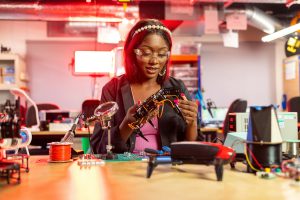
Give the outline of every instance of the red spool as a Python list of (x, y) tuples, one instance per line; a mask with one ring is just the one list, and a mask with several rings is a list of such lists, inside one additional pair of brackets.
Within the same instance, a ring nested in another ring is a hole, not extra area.
[(63, 142), (64, 143), (58, 142), (51, 142), (53, 143), (49, 143), (50, 147), (49, 152), (49, 162), (67, 162), (71, 161), (71, 144), (73, 143)]

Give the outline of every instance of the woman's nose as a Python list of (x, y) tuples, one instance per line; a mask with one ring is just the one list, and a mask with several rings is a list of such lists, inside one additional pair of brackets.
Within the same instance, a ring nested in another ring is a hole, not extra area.
[(152, 56), (149, 61), (151, 64), (157, 64), (158, 63), (158, 59), (157, 55), (152, 55)]

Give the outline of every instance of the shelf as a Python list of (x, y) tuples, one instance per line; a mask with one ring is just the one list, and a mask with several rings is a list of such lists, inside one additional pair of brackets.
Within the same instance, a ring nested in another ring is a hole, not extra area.
[(171, 75), (172, 76), (178, 79), (181, 79), (187, 88), (190, 93), (191, 94), (195, 94), (193, 93), (199, 89), (197, 88), (201, 88), (200, 81), (200, 71), (199, 73), (200, 67), (200, 55), (194, 54), (186, 55), (182, 54), (180, 55), (171, 55), (171, 65), (170, 69)]
[(192, 55), (171, 55), (171, 62), (197, 62), (198, 60), (198, 55), (194, 55), (194, 54)]
[(15, 84), (0, 84), (0, 90), (8, 90), (13, 88), (17, 88), (19, 87)]
[(0, 90), (8, 90), (12, 88), (21, 88), (27, 90), (28, 90), (27, 85), (27, 81), (24, 80), (28, 77), (26, 77), (26, 66), (24, 61), (19, 55), (15, 54), (0, 54), (0, 73), (1, 71), (0, 78)]

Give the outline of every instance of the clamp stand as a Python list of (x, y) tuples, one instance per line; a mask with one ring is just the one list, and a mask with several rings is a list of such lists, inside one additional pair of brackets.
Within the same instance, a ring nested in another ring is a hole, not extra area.
[(115, 155), (112, 151), (111, 138), (111, 125), (110, 121), (111, 120), (107, 121), (107, 126), (103, 126), (104, 131), (106, 128), (107, 130), (108, 140), (108, 144), (106, 146), (107, 153), (105, 157), (107, 159), (115, 159), (116, 157), (116, 153)]
[(102, 130), (107, 130), (108, 138), (108, 143), (106, 146), (107, 153), (103, 155), (100, 156), (101, 159), (114, 159), (116, 158), (116, 154), (113, 154), (112, 150), (111, 139), (111, 121), (112, 117), (117, 111), (119, 107), (118, 106), (116, 102), (110, 101), (99, 105), (94, 111), (94, 115), (86, 120), (85, 122), (86, 126), (89, 122), (95, 121), (99, 121)]

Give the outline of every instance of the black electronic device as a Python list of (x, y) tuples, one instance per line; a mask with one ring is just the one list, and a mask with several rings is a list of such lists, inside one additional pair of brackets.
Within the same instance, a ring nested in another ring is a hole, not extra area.
[(39, 111), (40, 119), (42, 121), (53, 122), (57, 120), (61, 121), (64, 118), (69, 118), (70, 114), (70, 112), (68, 111), (56, 109), (52, 109), (54, 110), (43, 110)]
[(171, 105), (175, 112), (183, 118), (183, 116), (178, 106), (174, 102), (175, 99), (182, 99), (181, 95), (182, 93), (181, 89), (173, 87), (174, 88), (163, 88), (159, 90), (159, 91), (152, 95), (139, 105), (134, 115), (136, 121), (133, 122), (128, 124), (131, 128), (135, 130), (137, 134), (147, 141), (140, 129), (146, 122), (148, 122), (152, 125), (151, 119), (156, 115), (161, 116), (161, 113), (163, 109), (159, 109), (160, 106), (164, 106), (164, 103), (167, 102)]
[(269, 168), (276, 165), (280, 165), (282, 161), (282, 138), (280, 129), (279, 124), (277, 118), (277, 113), (275, 108), (272, 104), (271, 106), (250, 107), (250, 111), (248, 123), (247, 142), (247, 151), (250, 151), (249, 158), (250, 162), (248, 162), (247, 171), (249, 172), (253, 172), (261, 170), (265, 168)]
[(0, 139), (5, 138), (20, 138), (19, 132), (20, 132), (21, 123), (20, 114), (20, 101), (18, 98), (13, 105), (10, 101), (11, 100), (7, 100), (3, 105), (0, 106), (1, 117), (2, 115), (0, 122)]
[(235, 152), (232, 148), (224, 146), (218, 143), (202, 142), (185, 141), (183, 142), (175, 142), (170, 145), (171, 151), (171, 156), (150, 155), (147, 170), (147, 178), (150, 178), (155, 167), (160, 164), (170, 164), (174, 165), (185, 164), (203, 164), (208, 165), (213, 164), (215, 167), (216, 176), (218, 181), (222, 181), (223, 175), (223, 165), (229, 163), (233, 161), (235, 157)]
[[(27, 140), (26, 139), (28, 135), (24, 131), (24, 137), (21, 136), (22, 132), (20, 132), (21, 127), (20, 110), (20, 101), (19, 97), (15, 102), (15, 105), (8, 100), (3, 104), (0, 105), (0, 178), (5, 178), (8, 184), (10, 183), (11, 179), (15, 178), (19, 184), (21, 179), (20, 176), (20, 170), (23, 166), (25, 162), (24, 163), (24, 158), (27, 158), (26, 172), (30, 171), (29, 170), (28, 163), (28, 156), (21, 155), (21, 157), (17, 154), (12, 154), (12, 157), (10, 154), (6, 154), (6, 149), (16, 146), (17, 147), (21, 145), (23, 139)], [(22, 167), (18, 162), (14, 162), (19, 159), (22, 159)], [(26, 141), (23, 142), (26, 143)]]
[(20, 168), (21, 168), (19, 163), (14, 162), (10, 162), (9, 161), (5, 162), (0, 162), (0, 177), (2, 177), (6, 179), (8, 185), (9, 184), (11, 183), (11, 179), (16, 179), (17, 183), (19, 184), (21, 181)]

